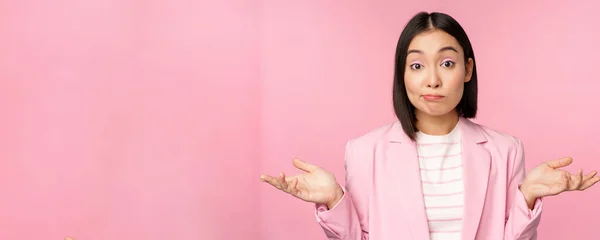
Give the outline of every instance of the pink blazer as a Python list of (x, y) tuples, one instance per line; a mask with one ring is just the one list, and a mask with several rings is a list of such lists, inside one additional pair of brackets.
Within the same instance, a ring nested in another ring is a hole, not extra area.
[[(341, 201), (329, 211), (326, 206), (318, 204), (316, 208), (316, 218), (329, 240), (381, 240), (430, 239), (422, 192), (419, 167), (415, 145), (404, 133), (399, 122), (394, 123), (374, 130), (347, 142), (345, 156), (346, 183), (343, 189), (345, 194)], [(498, 240), (536, 239), (543, 203), (542, 199), (536, 200), (533, 211), (529, 209), (519, 188), (525, 176), (524, 155), (522, 142), (514, 137), (461, 118), (460, 123), (463, 139), (463, 171), (465, 182), (465, 195), (462, 239)]]

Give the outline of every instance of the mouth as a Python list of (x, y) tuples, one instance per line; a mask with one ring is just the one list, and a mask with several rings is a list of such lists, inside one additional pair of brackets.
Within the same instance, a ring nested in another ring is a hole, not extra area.
[(432, 101), (436, 101), (441, 100), (446, 97), (442, 96), (444, 95), (432, 94), (426, 94), (428, 95), (423, 95), (423, 97), (425, 100)]

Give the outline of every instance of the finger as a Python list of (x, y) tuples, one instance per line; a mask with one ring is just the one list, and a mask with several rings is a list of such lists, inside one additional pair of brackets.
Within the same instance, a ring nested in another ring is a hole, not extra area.
[(281, 189), (281, 184), (280, 184), (278, 179), (274, 177), (267, 175), (261, 175), (261, 179), (265, 182), (269, 183), (269, 184), (278, 189)]
[(580, 184), (581, 182), (579, 179), (579, 177), (580, 171), (579, 171), (575, 174), (565, 171), (566, 175), (567, 173), (568, 190), (571, 191), (579, 189)]
[(581, 169), (579, 169), (577, 173), (578, 174), (571, 174), (570, 189), (571, 190), (579, 190), (581, 186), (583, 177), (583, 170)]
[(293, 178), (295, 179), (291, 180), (290, 185), (290, 194), (295, 195), (293, 196), (299, 197), (299, 193), (300, 193), (297, 187), (298, 183), (298, 179), (297, 178)]
[(64, 240), (75, 240), (75, 239), (67, 236), (67, 237), (64, 238)]
[(564, 167), (570, 165), (573, 161), (574, 160), (570, 157), (565, 157), (567, 158), (562, 158), (548, 161), (545, 163), (552, 168), (559, 168)]
[(294, 158), (293, 163), (293, 165), (299, 169), (307, 172), (311, 172), (317, 169), (318, 167), (314, 165), (308, 163), (297, 158)]
[(597, 174), (597, 171), (592, 171), (594, 172), (589, 173), (583, 177), (583, 181), (587, 181), (592, 178)]
[(269, 175), (263, 174), (260, 175), (261, 181), (266, 182), (267, 182), (271, 181), (273, 177)]
[(286, 180), (285, 174), (282, 172), (281, 174), (280, 172), (279, 182), (281, 183), (281, 187), (283, 191), (289, 192), (289, 186)]
[(291, 188), (295, 190), (299, 190), (297, 189), (298, 185), (298, 179), (296, 178), (294, 179), (293, 179), (291, 184)]
[(581, 187), (580, 190), (584, 190), (594, 185), (598, 182), (600, 181), (600, 177), (596, 176), (597, 177), (594, 177), (584, 182)]

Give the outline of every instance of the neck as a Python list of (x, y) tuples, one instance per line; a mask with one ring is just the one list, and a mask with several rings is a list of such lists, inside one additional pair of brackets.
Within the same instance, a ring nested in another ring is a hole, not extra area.
[(418, 130), (423, 133), (430, 135), (444, 135), (448, 134), (455, 128), (458, 123), (459, 119), (458, 113), (456, 111), (452, 111), (444, 115), (440, 116), (435, 116), (427, 115), (417, 111), (416, 114), (417, 121), (416, 124)]

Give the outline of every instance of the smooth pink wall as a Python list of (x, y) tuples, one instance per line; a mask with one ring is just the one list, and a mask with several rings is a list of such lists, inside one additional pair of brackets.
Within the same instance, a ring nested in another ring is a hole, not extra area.
[(258, 186), (259, 67), (258, 58), (258, 3), (254, 1), (84, 1), (63, 0), (59, 1), (0, 1), (0, 112), (0, 239), (61, 239), (68, 234), (80, 240), (140, 239), (258, 239), (258, 197), (254, 197)]
[[(325, 239), (313, 216), (313, 207), (258, 182), (258, 173), (296, 172), (291, 165), (293, 155), (330, 169), (343, 182), (343, 145), (346, 140), (393, 120), (390, 97), (394, 50), (398, 35), (408, 19), (419, 10), (449, 12), (464, 25), (475, 47), (480, 79), (480, 115), (476, 121), (523, 138), (527, 148), (528, 168), (544, 160), (569, 155), (576, 159), (573, 168), (600, 169), (598, 148), (600, 109), (594, 107), (598, 87), (595, 52), (600, 52), (596, 5), (589, 1), (574, 5), (560, 2), (524, 3), (464, 1), (460, 3), (428, 0), (416, 3), (391, 1), (351, 1), (347, 2), (319, 1), (292, 2), (239, 0), (231, 1), (113, 1), (88, 2), (61, 0), (51, 1), (0, 1), (0, 112), (0, 239), (59, 239), (68, 234), (81, 239)], [(596, 239), (595, 218), (600, 212), (595, 200), (600, 196), (599, 187), (583, 192), (548, 198), (540, 231), (540, 239)]]
[[(600, 33), (596, 24), (600, 19), (596, 11), (600, 5), (591, 1), (580, 1), (576, 4), (555, 1), (538, 4), (515, 1), (463, 1), (459, 2), (437, 1), (351, 1), (342, 3), (316, 0), (296, 2), (266, 1), (262, 13), (261, 112), (261, 171), (275, 174), (284, 169), (288, 174), (297, 173), (291, 164), (291, 157), (297, 156), (331, 170), (343, 182), (343, 147), (346, 140), (393, 120), (391, 104), (391, 85), (394, 53), (397, 39), (405, 23), (419, 10), (448, 12), (461, 23), (471, 38), (477, 59), (480, 89), (480, 113), (476, 121), (520, 137), (526, 145), (528, 170), (542, 161), (570, 155), (576, 160), (570, 169), (600, 170), (600, 148), (595, 146), (600, 140), (600, 108), (596, 107), (599, 86), (597, 54), (600, 50)], [(600, 186), (584, 192), (574, 192), (547, 199), (539, 234), (539, 239), (600, 239), (595, 218), (600, 214), (597, 200), (600, 196)], [(259, 188), (261, 196), (269, 201), (261, 201), (261, 240), (285, 239), (290, 240), (321, 239), (325, 238), (314, 217), (314, 207), (282, 193), (265, 184)]]

